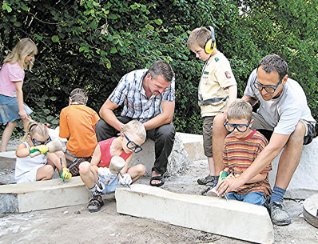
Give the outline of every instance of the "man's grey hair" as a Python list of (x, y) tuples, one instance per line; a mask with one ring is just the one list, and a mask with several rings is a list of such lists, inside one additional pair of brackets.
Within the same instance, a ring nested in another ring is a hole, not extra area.
[(282, 80), (288, 72), (288, 66), (287, 62), (278, 55), (276, 54), (271, 54), (266, 56), (259, 62), (258, 69), (261, 65), (262, 67), (262, 69), (267, 73), (271, 73), (272, 71), (276, 71), (279, 75), (280, 80)]
[(151, 76), (151, 77), (155, 78), (159, 75), (162, 75), (165, 79), (166, 81), (171, 82), (173, 79), (175, 75), (173, 70), (171, 66), (166, 62), (161, 60), (159, 60), (155, 62), (154, 63), (149, 69), (148, 72)]

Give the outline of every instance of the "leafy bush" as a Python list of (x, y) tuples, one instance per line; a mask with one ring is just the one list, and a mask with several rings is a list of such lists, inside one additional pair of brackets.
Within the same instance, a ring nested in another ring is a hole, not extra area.
[(201, 133), (201, 121), (199, 108), (197, 104), (197, 89), (203, 63), (195, 59), (186, 46), (186, 41), (191, 30), (199, 26), (215, 25), (218, 48), (230, 59), (234, 74), (238, 82), (239, 94), (242, 95), (249, 74), (256, 66), (261, 57), (274, 52), (284, 57), (290, 65), (290, 76), (300, 82), (307, 94), (309, 103), (315, 118), (318, 118), (317, 103), (317, 58), (318, 42), (316, 26), (317, 20), (317, 1), (247, 1), (226, 1), (184, 0), (130, 1), (111, 0), (107, 1), (85, 0), (80, 1), (4, 0), (1, 7), (0, 40), (0, 60), (14, 46), (19, 38), (28, 36), (37, 43), (39, 50), (32, 73), (27, 73), (24, 88), (26, 101), (35, 111), (34, 118), (57, 125), (60, 110), (67, 105), (69, 92), (76, 87), (85, 88), (89, 94), (89, 105), (97, 111), (124, 74), (134, 69), (148, 67), (157, 59), (164, 59), (172, 65), (176, 74), (176, 101), (175, 124), (178, 131), (197, 133)]

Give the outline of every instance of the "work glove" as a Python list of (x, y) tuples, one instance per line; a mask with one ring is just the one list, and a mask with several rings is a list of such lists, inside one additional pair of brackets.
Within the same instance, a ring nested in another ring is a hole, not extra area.
[(72, 178), (72, 174), (68, 171), (70, 170), (64, 167), (60, 173), (60, 177), (63, 181), (66, 180), (70, 180)]
[(123, 185), (130, 185), (132, 183), (132, 179), (130, 175), (127, 173), (126, 174), (120, 175), (119, 176), (119, 183)]
[(36, 156), (40, 154), (46, 154), (49, 150), (48, 146), (44, 145), (40, 145), (38, 146), (30, 147), (30, 156), (32, 157)]

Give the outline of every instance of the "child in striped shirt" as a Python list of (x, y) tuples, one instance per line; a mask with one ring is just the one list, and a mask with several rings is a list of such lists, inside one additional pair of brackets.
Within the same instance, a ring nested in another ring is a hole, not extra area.
[[(224, 167), (225, 165), (224, 171), (229, 175), (226, 177), (237, 177), (243, 173), (246, 169), (252, 165), (255, 159), (268, 143), (267, 139), (259, 132), (250, 128), (253, 122), (252, 117), (252, 106), (247, 102), (241, 99), (238, 99), (230, 105), (227, 114), (227, 119), (224, 125), (227, 130), (230, 134), (226, 137), (225, 141), (223, 157)], [(233, 199), (258, 205), (264, 205), (267, 197), (270, 193), (270, 186), (268, 180), (268, 173), (271, 169), (271, 165), (269, 165), (253, 178), (244, 185), (232, 192), (226, 193), (226, 199)], [(224, 181), (220, 181), (217, 187), (218, 188)]]

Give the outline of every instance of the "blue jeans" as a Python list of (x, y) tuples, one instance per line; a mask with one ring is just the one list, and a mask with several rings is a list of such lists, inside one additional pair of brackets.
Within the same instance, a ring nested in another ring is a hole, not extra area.
[(265, 194), (262, 192), (251, 192), (247, 194), (239, 194), (234, 192), (230, 192), (226, 194), (226, 197), (229, 199), (231, 199), (245, 202), (257, 205), (264, 205), (265, 201), (266, 201)]

